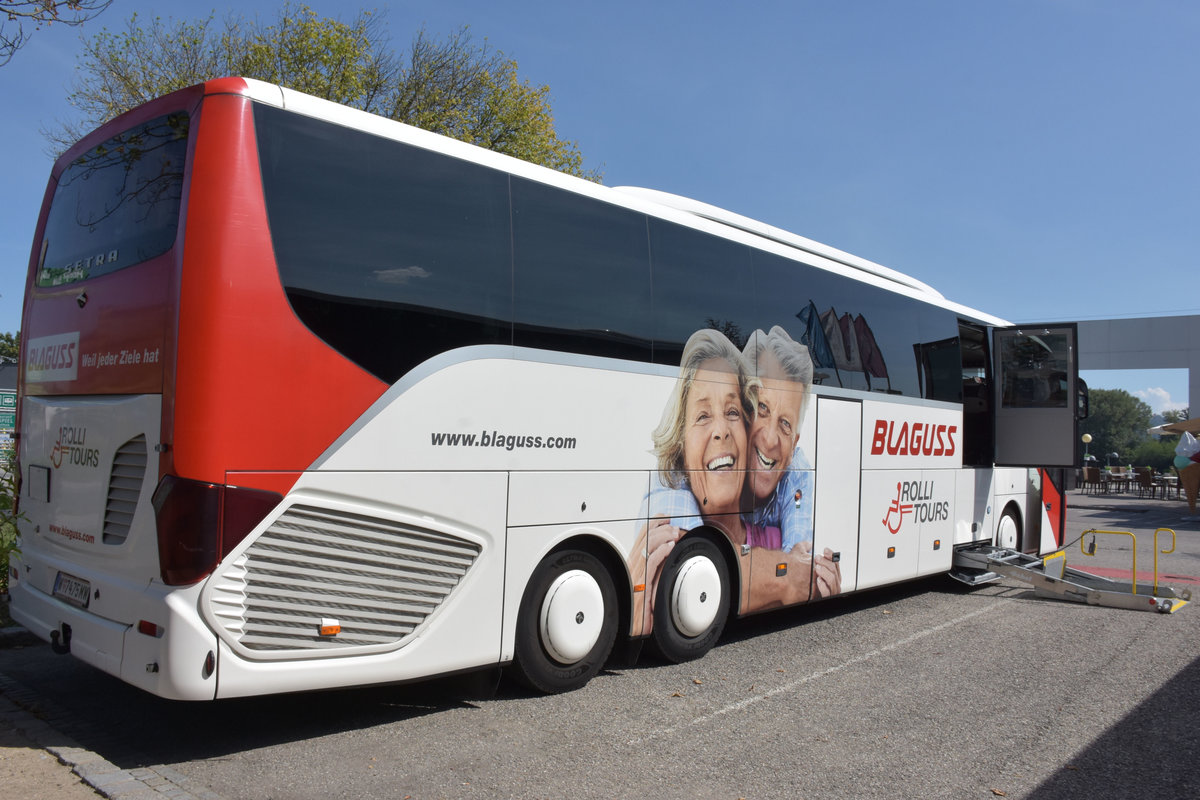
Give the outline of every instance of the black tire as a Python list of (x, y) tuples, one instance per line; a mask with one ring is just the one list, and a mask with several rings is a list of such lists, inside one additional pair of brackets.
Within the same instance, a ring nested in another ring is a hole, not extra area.
[(566, 692), (582, 687), (603, 668), (614, 643), (617, 629), (617, 601), (612, 577), (597, 558), (583, 551), (567, 550), (551, 554), (537, 566), (524, 592), (518, 615), (515, 645), (515, 665), (518, 679), (532, 689), (546, 693)]
[(697, 659), (706, 654), (717, 642), (723, 630), (730, 607), (730, 583), (726, 562), (717, 545), (705, 538), (691, 537), (681, 541), (664, 562), (661, 579), (656, 591), (652, 637), (658, 651), (666, 660), (677, 663)]

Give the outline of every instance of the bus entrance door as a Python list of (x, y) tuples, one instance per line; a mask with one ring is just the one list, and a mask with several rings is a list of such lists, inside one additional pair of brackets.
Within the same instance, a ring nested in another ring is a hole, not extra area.
[(995, 464), (1000, 466), (1072, 467), (1076, 459), (1077, 410), (1080, 406), (1076, 324), (1070, 323), (995, 329), (993, 333), (994, 384), (993, 389)]

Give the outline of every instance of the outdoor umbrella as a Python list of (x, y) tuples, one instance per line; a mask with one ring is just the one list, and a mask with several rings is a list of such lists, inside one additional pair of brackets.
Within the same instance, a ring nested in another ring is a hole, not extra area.
[(1148, 433), (1155, 435), (1162, 435), (1181, 434), (1188, 431), (1194, 435), (1200, 434), (1200, 416), (1183, 421), (1161, 425), (1148, 429)]

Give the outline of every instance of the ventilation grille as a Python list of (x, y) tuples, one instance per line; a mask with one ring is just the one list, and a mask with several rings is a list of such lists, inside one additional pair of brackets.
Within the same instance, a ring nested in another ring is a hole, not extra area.
[[(479, 545), (447, 534), (392, 521), (298, 504), (288, 509), (237, 559), (221, 570), (210, 588), (211, 609), (215, 619), (240, 646), (268, 657), (270, 653), (332, 654), (354, 647), (390, 647), (402, 641), (442, 604), (479, 556)], [(341, 629), (336, 635), (321, 635), (321, 626), (336, 623)]]
[(147, 460), (146, 436), (140, 435), (128, 441), (116, 450), (110, 475), (101, 541), (105, 544), (120, 545), (127, 540), (146, 472)]

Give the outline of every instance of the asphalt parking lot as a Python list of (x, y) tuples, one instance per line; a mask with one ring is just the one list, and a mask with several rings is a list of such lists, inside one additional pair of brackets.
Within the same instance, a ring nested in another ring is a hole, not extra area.
[[(581, 691), (554, 697), (533, 696), (503, 683), (494, 695), (470, 679), (202, 704), (172, 703), (144, 694), (41, 645), (0, 650), (0, 693), (21, 711), (133, 781), (110, 782), (110, 797), (331, 798), (543, 797), (892, 798), (898, 796), (1063, 798), (1200, 796), (1200, 738), (1194, 722), (1200, 709), (1200, 609), (1190, 605), (1169, 615), (1042, 600), (1012, 578), (971, 590), (940, 577), (740, 621), (705, 659), (680, 666), (644, 659), (636, 667), (608, 669)], [(1089, 529), (1133, 531), (1142, 583), (1152, 580), (1156, 529), (1176, 531), (1176, 551), (1158, 556), (1161, 581), (1200, 591), (1200, 527), (1181, 500), (1140, 500), (1135, 495), (1083, 496), (1070, 492), (1067, 542)], [(1068, 548), (1068, 563), (1108, 574), (1131, 567), (1132, 538), (1100, 534), (1093, 558)]]

